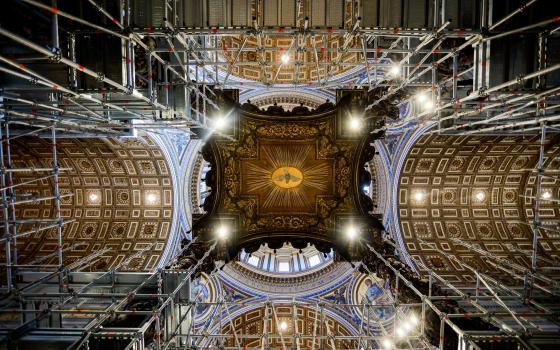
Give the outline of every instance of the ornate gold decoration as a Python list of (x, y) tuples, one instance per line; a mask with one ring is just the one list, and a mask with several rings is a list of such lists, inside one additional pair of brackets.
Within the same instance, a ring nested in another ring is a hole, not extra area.
[[(397, 210), (402, 237), (407, 250), (414, 260), (432, 267), (442, 276), (458, 282), (469, 282), (470, 275), (462, 268), (421, 241), (427, 241), (472, 266), (484, 269), (494, 269), (483, 259), (458, 243), (456, 239), (478, 246), (496, 256), (513, 261), (527, 261), (526, 256), (516, 251), (531, 248), (533, 234), (529, 225), (518, 224), (532, 220), (536, 187), (536, 175), (523, 169), (533, 169), (538, 160), (540, 137), (499, 137), (495, 136), (467, 137), (430, 135), (421, 137), (413, 146), (404, 161), (405, 166), (399, 176), (399, 186)], [(551, 230), (542, 229), (539, 233), (539, 255), (548, 256), (554, 254), (554, 247), (559, 247), (560, 243)], [(541, 201), (540, 218), (550, 226), (559, 223), (560, 210), (554, 202)], [(546, 145), (552, 145), (545, 155), (544, 169), (559, 169), (552, 162), (560, 157), (560, 148), (548, 139)], [(560, 187), (551, 181), (545, 188), (557, 194)], [(414, 199), (415, 191), (423, 191), (426, 195), (421, 202)], [(484, 201), (476, 198), (479, 191), (486, 193)]]
[(299, 210), (311, 213), (315, 210), (315, 196), (329, 194), (332, 187), (328, 185), (333, 172), (332, 161), (315, 159), (314, 152), (314, 147), (312, 143), (281, 144), (266, 142), (262, 142), (259, 147), (260, 159), (241, 160), (241, 167), (242, 176), (241, 183), (242, 193), (259, 196), (259, 211), (264, 212), (282, 212), (294, 210)]
[(271, 176), (271, 179), (275, 185), (281, 188), (288, 189), (293, 188), (298, 186), (302, 183), (303, 179), (303, 174), (299, 169), (292, 167), (281, 167), (274, 171)]
[(263, 228), (267, 228), (270, 230), (295, 229), (303, 229), (311, 227), (317, 225), (318, 221), (316, 217), (311, 216), (299, 215), (298, 216), (294, 215), (270, 215), (259, 218), (257, 222), (257, 226)]
[[(60, 194), (75, 194), (61, 200), (61, 215), (64, 220), (75, 219), (75, 221), (62, 227), (64, 245), (80, 247), (63, 254), (68, 263), (106, 248), (111, 249), (87, 269), (92, 270), (105, 270), (140, 250), (151, 248), (124, 268), (128, 270), (151, 270), (156, 266), (166, 246), (173, 213), (173, 194), (172, 181), (167, 164), (158, 146), (150, 138), (90, 138), (80, 139), (62, 138), (57, 141), (58, 160), (61, 167), (73, 169), (60, 175)], [(51, 140), (35, 137), (23, 137), (14, 140), (12, 156), (13, 162), (20, 167), (52, 167)], [(24, 264), (53, 252), (57, 243), (56, 227), (18, 238), (17, 243), (19, 262)], [(18, 218), (29, 221), (56, 217), (55, 201), (42, 201), (35, 203), (20, 204)], [(52, 179), (18, 186), (17, 190), (51, 197), (53, 189)], [(14, 184), (20, 184), (29, 180), (29, 175), (14, 172)], [(35, 224), (18, 224), (18, 231), (23, 232), (36, 228)], [(155, 194), (158, 200), (151, 204), (145, 204), (144, 199), (147, 194)], [(55, 257), (44, 260), (46, 264), (55, 263)], [(90, 199), (91, 194), (97, 195), (94, 200)]]
[(300, 125), (283, 123), (284, 124), (276, 124), (265, 126), (260, 127), (256, 130), (259, 137), (272, 137), (277, 138), (277, 137), (293, 139), (312, 138), (318, 133), (318, 128), (313, 126)]
[[(233, 256), (242, 247), (250, 253), (266, 242), (275, 245), (289, 241), (295, 246), (306, 246), (308, 242), (314, 243), (322, 251), (328, 251), (332, 246), (338, 218), (366, 216), (369, 210), (362, 202), (368, 202), (360, 197), (358, 182), (362, 177), (363, 165), (371, 159), (370, 134), (348, 136), (340, 127), (342, 113), (335, 108), (302, 117), (261, 115), (254, 111), (236, 110), (236, 133), (227, 139), (216, 136), (209, 140), (201, 152), (215, 172), (214, 178), (207, 175), (207, 185), (217, 191), (208, 198), (205, 204), (208, 214), (194, 225), (194, 235), (208, 241), (212, 239), (211, 228), (217, 221), (230, 220), (235, 223), (235, 239), (228, 243), (229, 256)], [(374, 221), (370, 237), (379, 232), (381, 225)]]

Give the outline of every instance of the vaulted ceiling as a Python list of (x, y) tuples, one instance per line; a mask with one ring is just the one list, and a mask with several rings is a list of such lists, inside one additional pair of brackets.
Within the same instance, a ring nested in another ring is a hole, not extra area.
[[(253, 37), (248, 38), (244, 48), (253, 48), (254, 51), (244, 52), (239, 55), (239, 60), (248, 63), (236, 65), (231, 69), (232, 74), (251, 81), (274, 81), (279, 84), (306, 83), (316, 81), (323, 81), (328, 77), (336, 76), (352, 69), (359, 60), (361, 53), (352, 52), (342, 53), (338, 52), (338, 48), (344, 44), (344, 38), (338, 35), (331, 35), (315, 39), (311, 37), (303, 39), (301, 43), (295, 43), (291, 35), (273, 36), (263, 39), (261, 46), (268, 49), (279, 48), (277, 52), (269, 51), (262, 55), (265, 62), (281, 62), (281, 56), (286, 54), (294, 61), (300, 61), (302, 65), (273, 65), (265, 70), (257, 64), (261, 59), (257, 44), (257, 40)], [(221, 55), (229, 62), (234, 62), (238, 51), (243, 44), (243, 39), (226, 38), (222, 42), (223, 51)], [(361, 40), (353, 39), (349, 46), (355, 48), (361, 48)], [(296, 49), (299, 47), (306, 47), (305, 51)], [(316, 50), (308, 49), (316, 46)], [(341, 64), (332, 64), (337, 61)]]
[[(354, 68), (361, 58), (362, 39), (353, 38), (345, 45), (346, 38), (340, 35), (332, 34), (320, 36), (307, 36), (297, 37), (290, 35), (282, 35), (282, 26), (277, 35), (256, 37), (256, 36), (225, 37), (221, 42), (222, 51), (218, 54), (230, 64), (227, 72), (233, 75), (251, 81), (265, 81), (281, 84), (291, 84), (306, 83), (318, 81), (330, 82), (333, 77), (353, 69), (356, 75), (362, 71)], [(295, 10), (290, 8), (289, 1), (282, 10), (284, 16), (294, 19), (299, 25), (303, 25), (306, 17), (320, 17), (320, 11), (329, 13), (330, 9), (318, 9), (306, 4), (308, 13), (304, 13), (304, 1), (298, 1)], [(288, 55), (291, 61), (296, 61), (300, 63), (296, 65), (269, 64), (261, 67), (260, 62), (282, 62), (282, 55)], [(344, 24), (349, 27), (352, 25), (352, 7), (350, 2), (346, 2)], [(358, 51), (349, 52), (347, 48), (356, 48)], [(251, 11), (254, 16), (256, 10), (254, 5)], [(340, 2), (332, 3), (332, 7), (336, 7)], [(338, 50), (343, 47), (342, 53)], [(241, 47), (245, 51), (239, 51)]]
[[(356, 347), (356, 343), (349, 340), (328, 340), (326, 336), (341, 337), (354, 335), (348, 328), (319, 310), (303, 306), (280, 305), (276, 304), (273, 311), (270, 306), (266, 311), (264, 306), (248, 311), (237, 317), (233, 318), (232, 323), (225, 324), (222, 329), (224, 333), (232, 333), (232, 324), (235, 329), (236, 333), (240, 334), (240, 346), (245, 347), (260, 347), (262, 342), (260, 335), (266, 330), (271, 333), (266, 346), (273, 348), (295, 348), (297, 342), (301, 348), (311, 348), (315, 346), (322, 348), (332, 347), (338, 349), (350, 349)], [(236, 346), (234, 339), (230, 338), (226, 342), (226, 346), (231, 347)], [(294, 333), (299, 333), (302, 339), (294, 339)], [(245, 335), (256, 335), (251, 339), (243, 339)], [(282, 323), (286, 324), (283, 330)], [(313, 335), (317, 336), (314, 341)]]
[[(88, 270), (107, 270), (138, 251), (146, 250), (130, 261), (122, 270), (150, 270), (156, 266), (166, 245), (172, 219), (172, 181), (167, 164), (158, 146), (149, 138), (114, 138), (58, 139), (57, 144), (58, 162), (61, 169), (59, 181), (61, 200), (61, 218), (67, 223), (62, 226), (62, 238), (65, 262), (69, 263), (104, 249), (109, 250), (84, 268)], [(52, 145), (49, 139), (22, 137), (12, 141), (12, 166), (16, 168), (52, 168)], [(17, 239), (18, 264), (30, 263), (57, 250), (57, 232), (56, 227), (27, 235)], [(53, 177), (23, 184), (39, 177), (51, 175), (53, 171), (36, 174), (29, 172), (14, 172), (13, 183), (20, 186), (15, 188), (16, 201), (28, 199), (28, 194), (40, 197), (53, 197)], [(56, 220), (56, 203), (52, 200), (41, 200), (15, 205), (16, 217), (20, 220)], [(52, 224), (52, 221), (44, 223), (29, 223), (18, 225), (18, 234), (26, 232)], [(56, 263), (56, 256), (51, 256), (42, 263)]]
[[(477, 269), (497, 270), (490, 264), (492, 260), (474, 251), (463, 243), (473, 245), (495, 257), (502, 257), (514, 263), (530, 267), (533, 234), (532, 229), (536, 191), (536, 173), (540, 144), (539, 137), (443, 136), (425, 135), (414, 144), (405, 160), (398, 184), (398, 215), (400, 228), (405, 247), (421, 273), (427, 267), (455, 282), (473, 282), (473, 274), (453, 259), (445, 258), (448, 254)], [(560, 213), (557, 201), (560, 189), (557, 179), (560, 167), (560, 149), (557, 138), (550, 138), (546, 140), (543, 183), (543, 195), (553, 200), (542, 200), (539, 214), (541, 225), (547, 227), (539, 229), (538, 257), (555, 261), (559, 260), (560, 242), (559, 235)], [(434, 245), (445, 253), (441, 254), (434, 249)], [(551, 262), (538, 259), (539, 264)]]

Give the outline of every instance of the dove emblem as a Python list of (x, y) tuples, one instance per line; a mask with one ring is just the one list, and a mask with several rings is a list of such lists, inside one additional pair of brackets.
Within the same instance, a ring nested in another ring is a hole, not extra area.
[(303, 175), (301, 171), (296, 168), (292, 167), (282, 167), (275, 170), (272, 174), (271, 179), (276, 186), (283, 188), (292, 188), (296, 187), (300, 185), (303, 179)]

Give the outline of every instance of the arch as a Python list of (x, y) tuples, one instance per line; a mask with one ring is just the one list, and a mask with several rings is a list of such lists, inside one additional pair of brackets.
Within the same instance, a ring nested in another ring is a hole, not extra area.
[[(532, 249), (532, 225), (536, 176), (530, 173), (537, 163), (539, 151), (539, 137), (469, 136), (451, 136), (423, 135), (413, 144), (402, 161), (394, 194), (398, 226), (404, 246), (420, 272), (425, 270), (424, 265), (453, 282), (458, 283), (474, 282), (471, 273), (452, 259), (447, 258), (433, 249), (433, 244), (467, 264), (478, 269), (492, 268), (481, 255), (466, 247), (462, 242), (477, 246), (493, 255), (505, 258), (524, 266), (530, 267), (529, 253)], [(560, 243), (555, 233), (540, 229), (539, 253), (554, 257)], [(544, 200), (540, 211), (542, 220), (552, 225), (558, 225), (560, 215), (554, 202)], [(547, 147), (545, 167), (550, 170), (557, 169), (560, 162), (558, 145), (551, 144)], [(555, 179), (550, 178), (543, 183), (552, 198), (558, 196), (559, 187)]]
[[(223, 333), (232, 333), (230, 326), (229, 319), (231, 319), (237, 332), (241, 334), (262, 334), (264, 330), (263, 323), (265, 316), (264, 300), (258, 300), (243, 306), (230, 312), (221, 324)], [(360, 333), (349, 321), (340, 317), (336, 310), (332, 310), (325, 306), (323, 310), (325, 318), (325, 322), (328, 323), (330, 334), (338, 336), (358, 336)], [(279, 323), (285, 321), (288, 326), (284, 334), (291, 334), (284, 337), (284, 344), (288, 347), (296, 347), (292, 342), (293, 338), (291, 335), (293, 331), (291, 316), (293, 312), (293, 307), (292, 300), (275, 301), (274, 306)], [(295, 308), (298, 315), (298, 332), (307, 335), (312, 335), (315, 321), (315, 309), (310, 308), (308, 303), (296, 300)], [(276, 323), (270, 307), (267, 328), (269, 333), (280, 334), (277, 330)], [(349, 343), (353, 341), (346, 341), (336, 340), (336, 349), (353, 348)], [(260, 345), (260, 339), (250, 340), (240, 345), (248, 347), (255, 347)], [(324, 324), (319, 321), (317, 324), (317, 334), (329, 334)], [(210, 334), (217, 334), (220, 330), (220, 324), (216, 324), (208, 330)], [(280, 339), (274, 339), (269, 346), (277, 348), (282, 346)], [(301, 348), (310, 348), (312, 339), (306, 339)], [(227, 339), (227, 346), (236, 346), (232, 337)], [(324, 327), (322, 331), (319, 328)]]
[[(134, 138), (106, 138), (58, 139), (57, 146), (59, 166), (70, 170), (61, 172), (59, 178), (60, 194), (64, 196), (61, 200), (61, 215), (64, 221), (75, 219), (62, 227), (63, 249), (70, 248), (63, 255), (66, 264), (100, 250), (111, 249), (85, 268), (92, 271), (105, 270), (117, 265), (131, 255), (142, 250), (146, 252), (133, 258), (123, 270), (141, 271), (154, 269), (164, 254), (170, 233), (173, 219), (173, 186), (168, 164), (162, 151), (150, 137)], [(34, 137), (23, 137), (12, 141), (12, 159), (14, 168), (52, 167), (52, 145), (50, 140)], [(23, 237), (17, 240), (18, 264), (26, 264), (57, 249), (56, 227)], [(56, 218), (55, 201), (50, 199), (15, 206), (17, 220), (43, 220)], [(47, 178), (15, 188), (15, 198), (29, 196), (47, 197), (53, 195), (53, 178)], [(43, 176), (26, 172), (14, 173), (14, 185)], [(18, 232), (26, 232), (42, 225), (28, 222), (17, 226)], [(57, 263), (53, 257), (42, 262), (46, 264)]]

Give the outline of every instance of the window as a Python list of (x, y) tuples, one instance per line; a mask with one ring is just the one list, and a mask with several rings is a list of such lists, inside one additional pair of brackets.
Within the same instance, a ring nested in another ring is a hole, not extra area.
[(265, 270), (267, 270), (269, 266), (270, 256), (271, 255), (265, 255), (263, 259), (263, 264), (261, 268)]
[(311, 246), (302, 249), (294, 248), (288, 245), (286, 245), (281, 248), (274, 249), (264, 246), (252, 254), (252, 255), (242, 250), (240, 254), (239, 262), (250, 268), (283, 275), (290, 274), (300, 274), (311, 269), (315, 271), (333, 261), (333, 250), (326, 254), (319, 252), (315, 247)]
[(320, 259), (319, 255), (313, 255), (308, 259), (310, 267), (313, 267), (319, 265), (321, 263), (321, 259)]
[(280, 262), (279, 265), (279, 272), (289, 272), (290, 270), (290, 266), (289, 262)]
[(370, 186), (366, 185), (363, 187), (363, 192), (367, 195), (369, 195), (370, 190)]
[(296, 255), (294, 255), (292, 259), (293, 263), (294, 271), (298, 272), (299, 270), (300, 272), (300, 268), (298, 262), (298, 256)]
[(270, 262), (268, 268), (269, 271), (275, 271), (275, 260), (276, 260), (275, 256), (270, 255)]
[(247, 259), (247, 263), (253, 266), (258, 267), (260, 259), (258, 257), (254, 256), (250, 256), (248, 260)]

